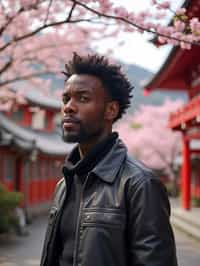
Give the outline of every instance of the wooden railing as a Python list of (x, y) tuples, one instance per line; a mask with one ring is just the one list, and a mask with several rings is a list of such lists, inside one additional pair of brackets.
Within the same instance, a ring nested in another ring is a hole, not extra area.
[(200, 95), (194, 98), (187, 104), (170, 115), (169, 120), (168, 126), (173, 129), (175, 129), (184, 130), (188, 125), (191, 126), (192, 121), (196, 122), (194, 124), (195, 126), (199, 125), (200, 127)]

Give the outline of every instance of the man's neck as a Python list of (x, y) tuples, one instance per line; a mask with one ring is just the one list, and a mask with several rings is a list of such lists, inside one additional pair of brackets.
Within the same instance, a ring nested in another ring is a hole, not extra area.
[(113, 132), (108, 132), (110, 133), (103, 134), (94, 139), (89, 141), (90, 142), (79, 144), (79, 148), (80, 158), (83, 159), (94, 146), (101, 141), (110, 135)]

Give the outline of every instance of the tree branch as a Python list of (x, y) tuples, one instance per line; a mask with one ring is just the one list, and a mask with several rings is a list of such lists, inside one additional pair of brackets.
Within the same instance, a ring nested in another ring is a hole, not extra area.
[(66, 20), (68, 22), (69, 22), (72, 16), (72, 14), (76, 6), (76, 4), (74, 1), (71, 9)]
[(55, 72), (49, 71), (43, 71), (45, 72), (40, 72), (27, 75), (23, 76), (21, 76), (8, 80), (1, 82), (0, 83), (0, 87), (1, 87), (14, 82), (19, 81), (33, 79), (31, 78), (37, 77), (48, 74), (55, 74)]
[(67, 21), (66, 19), (64, 20), (50, 23), (37, 28), (37, 29), (22, 36), (18, 37), (15, 38), (1, 47), (0, 48), (0, 52), (1, 52), (12, 44), (17, 42), (28, 38), (33, 36), (43, 30), (50, 27), (54, 27), (67, 23), (72, 23), (87, 22), (91, 22), (91, 19), (79, 19), (71, 21)]
[(126, 18), (120, 16), (116, 16), (107, 14), (105, 14), (90, 7), (85, 4), (81, 3), (80, 1), (74, 0), (69, 0), (71, 1), (82, 7), (91, 12), (99, 16), (100, 17), (105, 17), (103, 18), (118, 20), (130, 25), (131, 25), (136, 28), (137, 28), (143, 32), (144, 31), (151, 33), (155, 35), (158, 35), (168, 39), (174, 40), (179, 42), (183, 42), (187, 44), (191, 44), (200, 45), (200, 43), (198, 42), (193, 41), (193, 42), (182, 39), (178, 39), (178, 38), (161, 33), (158, 33), (157, 31), (150, 29), (148, 29), (137, 24), (133, 22)]
[(53, 0), (50, 0), (49, 3), (46, 16), (44, 22), (44, 24), (45, 26), (48, 19), (51, 6), (53, 2)]
[[(31, 5), (28, 10), (24, 9), (24, 7), (20, 7), (18, 11), (17, 11), (15, 15), (11, 16), (9, 16), (5, 14), (6, 17), (8, 21), (0, 28), (0, 35), (4, 34), (3, 33), (9, 25), (11, 23), (12, 23), (13, 20), (22, 13), (24, 12), (28, 12), (33, 9), (36, 9), (38, 4), (42, 3), (43, 1), (47, 1), (45, 0), (38, 0), (38, 1)], [(6, 9), (3, 4), (4, 3), (0, 2), (2, 6), (2, 8), (5, 10)]]
[(13, 63), (13, 59), (12, 59), (6, 63), (0, 70), (0, 74), (1, 74), (7, 70), (12, 64)]
[(7, 17), (7, 21), (0, 29), (0, 35), (4, 34), (3, 33), (12, 21), (20, 14), (24, 11), (24, 8), (20, 8), (16, 14), (10, 17), (9, 16), (5, 16)]

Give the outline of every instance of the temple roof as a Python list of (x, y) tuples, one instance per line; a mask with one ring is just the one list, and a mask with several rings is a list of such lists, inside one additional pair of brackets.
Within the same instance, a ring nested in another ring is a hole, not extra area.
[[(54, 96), (46, 96), (37, 90), (35, 89), (30, 89), (26, 92), (22, 94), (26, 101), (27, 99), (28, 104), (46, 109), (57, 111), (60, 111), (61, 107), (61, 101), (55, 98), (52, 97)], [(15, 87), (11, 89), (11, 90), (15, 92), (20, 92), (20, 87)]]
[(75, 144), (68, 144), (62, 141), (61, 132), (47, 133), (42, 132), (20, 126), (16, 124), (0, 112), (0, 146), (10, 146), (12, 145), (19, 148), (23, 151), (27, 151), (36, 150), (40, 151), (42, 153), (54, 156), (65, 156), (72, 148)]
[[(193, 81), (197, 78), (194, 76), (199, 74), (200, 66), (200, 45), (192, 45), (192, 47), (190, 50), (182, 49), (179, 47), (173, 47), (170, 52), (167, 58), (155, 76), (144, 85), (145, 90), (149, 91), (158, 90), (183, 90), (187, 91), (191, 89), (192, 86), (194, 86)], [(183, 3), (182, 7), (186, 8), (186, 14), (188, 18), (195, 17), (200, 17), (200, 2), (195, 0), (187, 0)], [(156, 36), (152, 42), (157, 45), (161, 45)]]
[(28, 102), (33, 104), (39, 107), (47, 109), (52, 109), (58, 111), (60, 111), (61, 107), (61, 101), (58, 100), (58, 99), (47, 97), (49, 96), (45, 96), (35, 90), (30, 90), (25, 96), (25, 97)]
[(192, 83), (195, 77), (192, 75), (198, 71), (200, 63), (200, 46), (196, 46), (191, 47), (193, 48), (189, 50), (184, 50), (178, 47), (173, 47), (166, 60), (163, 64), (158, 72), (154, 75), (152, 79), (145, 84), (144, 87), (147, 91), (160, 90), (181, 90), (186, 91), (191, 89)]

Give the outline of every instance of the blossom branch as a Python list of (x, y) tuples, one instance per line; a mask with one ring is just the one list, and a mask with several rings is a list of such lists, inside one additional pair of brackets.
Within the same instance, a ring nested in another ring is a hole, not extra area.
[[(99, 17), (103, 17), (107, 19), (112, 19), (120, 21), (132, 26), (136, 28), (141, 32), (143, 32), (145, 31), (149, 33), (163, 37), (163, 38), (173, 40), (179, 43), (184, 43), (189, 45), (193, 44), (198, 45), (200, 45), (199, 41), (198, 41), (192, 40), (194, 41), (187, 40), (187, 38), (182, 38), (184, 37), (180, 35), (182, 34), (177, 34), (171, 35), (165, 34), (154, 29), (148, 28), (144, 26), (138, 25), (140, 24), (135, 23), (129, 19), (125, 17), (115, 15), (107, 14), (104, 13), (96, 10), (97, 9), (92, 8), (85, 4), (79, 1), (75, 0), (69, 0), (71, 1), (82, 7), (91, 12), (99, 16)], [(185, 48), (187, 48), (186, 46)], [(178, 19), (178, 16), (177, 17)], [(152, 25), (153, 27), (153, 24)], [(177, 36), (179, 37), (176, 37)]]
[(32, 78), (41, 76), (49, 74), (55, 74), (55, 72), (49, 71), (44, 71), (42, 72), (33, 73), (31, 74), (22, 76), (16, 77), (12, 79), (10, 79), (0, 82), (0, 87), (2, 87), (9, 84), (13, 83), (17, 81), (27, 80), (32, 79)]
[(48, 19), (51, 6), (53, 2), (53, 0), (50, 0), (49, 3), (47, 10), (46, 16), (44, 22), (44, 24), (45, 26)]
[(7, 62), (5, 64), (0, 70), (0, 74), (6, 72), (11, 66), (13, 62), (13, 59), (12, 59)]

